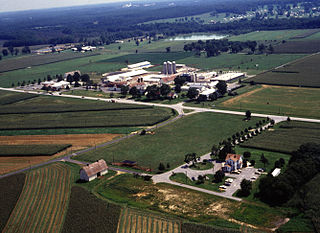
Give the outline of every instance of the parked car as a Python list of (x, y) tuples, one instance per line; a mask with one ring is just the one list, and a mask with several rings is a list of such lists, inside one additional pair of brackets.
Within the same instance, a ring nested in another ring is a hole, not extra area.
[(250, 178), (253, 180), (254, 180), (258, 179), (255, 177)]
[(182, 166), (180, 167), (184, 169), (188, 168), (188, 165), (184, 165)]
[(261, 173), (258, 171), (255, 172), (256, 175), (260, 175)]
[(220, 185), (219, 188), (224, 190), (228, 187), (227, 186), (223, 185)]
[(259, 168), (258, 171), (261, 172), (265, 172), (265, 169), (263, 168)]

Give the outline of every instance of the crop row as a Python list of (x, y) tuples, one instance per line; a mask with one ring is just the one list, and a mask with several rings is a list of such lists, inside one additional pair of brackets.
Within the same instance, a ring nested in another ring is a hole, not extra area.
[(55, 164), (48, 167), (41, 168), (30, 173), (28, 173), (24, 188), (16, 205), (3, 232), (58, 232), (62, 229), (63, 220), (69, 197), (71, 181), (71, 172), (65, 165), (59, 164)]
[(6, 105), (16, 103), (23, 100), (31, 99), (39, 96), (35, 94), (19, 93), (11, 93), (0, 91), (0, 105)]
[(140, 213), (127, 209), (122, 211), (121, 216), (119, 220), (117, 233), (173, 233), (180, 233), (180, 223), (177, 221), (160, 218), (152, 215), (148, 215)]

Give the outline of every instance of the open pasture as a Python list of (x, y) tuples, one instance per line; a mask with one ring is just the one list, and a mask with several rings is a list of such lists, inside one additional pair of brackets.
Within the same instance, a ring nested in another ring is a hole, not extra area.
[(0, 157), (0, 174), (2, 174), (17, 170), (33, 165), (50, 160), (50, 159), (58, 157), (68, 153), (71, 154), (72, 152), (94, 146), (111, 140), (116, 137), (121, 136), (118, 134), (72, 134), (68, 135), (40, 135), (4, 136), (0, 136), (0, 147), (4, 145), (9, 145), (13, 146), (18, 145), (24, 145), (30, 147), (34, 145), (63, 144), (69, 143), (73, 146), (63, 151), (52, 156), (28, 156)]
[(65, 214), (67, 209), (71, 188), (72, 179), (70, 169), (65, 165), (59, 163), (38, 169), (28, 173), (23, 190), (15, 207), (4, 229), (4, 233), (13, 232), (59, 232), (62, 228)]
[(178, 221), (165, 219), (146, 213), (139, 212), (126, 208), (122, 212), (119, 221), (118, 226), (117, 233), (128, 233), (126, 232), (135, 233), (180, 233), (181, 231), (180, 223)]
[(293, 86), (314, 87), (320, 87), (320, 83), (319, 74), (320, 68), (319, 64), (320, 60), (320, 54), (316, 54), (301, 59), (286, 65), (278, 67), (268, 72), (260, 74), (246, 81), (253, 81), (256, 83), (264, 84), (283, 85)]
[(165, 164), (169, 163), (172, 168), (182, 164), (186, 154), (195, 152), (199, 156), (209, 152), (213, 144), (217, 144), (231, 136), (231, 135), (248, 127), (256, 124), (256, 118), (252, 118), (249, 122), (243, 121), (244, 116), (227, 115), (223, 114), (207, 113), (198, 113), (183, 118), (167, 126), (155, 130), (155, 135), (136, 136), (121, 142), (102, 148), (100, 148), (93, 152), (88, 152), (75, 158), (79, 160), (92, 161), (102, 158), (109, 162), (115, 161), (130, 160), (136, 161), (140, 166), (149, 167), (156, 173), (160, 162)]
[(289, 122), (284, 122), (277, 126), (274, 130), (265, 132), (260, 135), (241, 144), (242, 147), (254, 148), (259, 149), (271, 151), (276, 151), (289, 154), (293, 151), (298, 149), (301, 144), (308, 143), (320, 143), (320, 124), (315, 123), (303, 122), (298, 122), (293, 121)]
[(229, 99), (216, 105), (220, 108), (245, 111), (249, 110), (252, 112), (256, 112), (300, 117), (319, 118), (320, 116), (320, 106), (319, 102), (320, 98), (320, 90), (313, 88), (284, 87), (262, 85), (262, 87), (255, 89), (251, 91)]

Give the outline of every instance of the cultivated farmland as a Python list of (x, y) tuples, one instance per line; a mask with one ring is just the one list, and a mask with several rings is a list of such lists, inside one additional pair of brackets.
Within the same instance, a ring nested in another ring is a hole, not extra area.
[(69, 144), (55, 145), (57, 144), (50, 144), (44, 145), (46, 144), (42, 145), (0, 145), (0, 155), (1, 157), (6, 156), (50, 156), (60, 152), (72, 146)]
[(173, 123), (166, 127), (155, 130), (155, 135), (136, 136), (121, 142), (83, 154), (76, 158), (80, 160), (90, 161), (94, 161), (100, 158), (104, 158), (108, 162), (113, 162), (113, 156), (116, 161), (129, 160), (137, 161), (140, 166), (149, 167), (155, 172), (160, 162), (165, 163), (170, 163), (171, 167), (175, 167), (183, 163), (185, 154), (194, 152), (200, 156), (210, 151), (213, 144), (217, 144), (231, 136), (233, 134), (250, 126), (254, 126), (256, 122), (254, 117), (250, 122), (243, 121), (244, 116), (227, 115), (211, 113), (199, 113), (188, 116)]
[(117, 233), (128, 233), (126, 232), (135, 233), (181, 233), (181, 228), (180, 224), (178, 221), (161, 218), (147, 213), (138, 212), (127, 208), (122, 211), (118, 225)]
[(171, 109), (115, 103), (110, 103), (95, 101), (66, 98), (48, 97), (37, 97), (37, 98), (6, 106), (0, 112), (0, 128), (9, 130), (16, 129), (51, 129), (74, 128), (122, 127), (141, 126), (149, 126), (169, 119), (173, 114)]
[(295, 150), (299, 148), (301, 144), (313, 142), (314, 143), (320, 143), (320, 124), (315, 123), (303, 122), (283, 122), (272, 131), (265, 132), (262, 134), (247, 141), (240, 146), (245, 147), (254, 148), (272, 151), (276, 151), (284, 153), (290, 153)]
[(68, 143), (73, 146), (63, 151), (52, 156), (28, 156), (0, 157), (0, 174), (2, 174), (20, 169), (43, 162), (47, 161), (51, 159), (64, 155), (64, 154), (83, 149), (97, 145), (101, 143), (109, 141), (116, 137), (121, 136), (118, 134), (73, 134), (67, 135), (32, 135), (4, 136), (0, 136), (0, 145), (24, 145), (27, 147), (31, 147), (34, 145), (62, 144)]
[(65, 213), (67, 209), (67, 206), (71, 189), (71, 174), (70, 170), (66, 165), (60, 164), (55, 164), (50, 166), (35, 170), (27, 174), (25, 185), (18, 201), (5, 227), (3, 232), (58, 232), (62, 229)]
[(102, 201), (85, 189), (77, 186), (72, 187), (72, 188), (70, 201), (64, 225), (62, 231), (64, 233), (94, 232), (105, 232), (116, 233), (121, 209), (120, 206), (106, 202)]
[(246, 81), (253, 81), (257, 83), (264, 84), (284, 85), (293, 86), (316, 87), (320, 87), (320, 81), (319, 76), (320, 68), (319, 64), (320, 58), (320, 54), (316, 54), (311, 56), (303, 58), (287, 65), (279, 67), (268, 72), (260, 74), (253, 78)]
[(23, 173), (19, 173), (21, 174), (14, 175), (0, 179), (0, 210), (1, 208), (0, 215), (0, 231), (2, 232), (9, 218), (11, 213), (15, 207), (20, 195), (24, 185), (26, 175)]
[[(22, 93), (12, 92), (4, 91), (0, 90), (0, 105), (7, 105), (19, 102), (25, 100), (32, 99), (36, 97), (38, 97), (39, 96), (34, 94)], [(5, 108), (5, 106), (1, 106), (1, 108)]]
[(320, 51), (320, 40), (313, 41), (309, 40), (305, 40), (299, 41), (301, 40), (297, 41), (288, 41), (285, 43), (281, 43), (275, 46), (274, 49), (274, 53), (283, 54), (299, 54), (297, 53), (303, 54), (307, 54), (316, 53)]
[(244, 111), (249, 110), (256, 112), (264, 113), (285, 115), (290, 116), (294, 116), (316, 118), (320, 118), (320, 90), (315, 88), (282, 87), (276, 86), (270, 86), (264, 85), (260, 87), (248, 92), (232, 98), (218, 104), (216, 105), (221, 108)]

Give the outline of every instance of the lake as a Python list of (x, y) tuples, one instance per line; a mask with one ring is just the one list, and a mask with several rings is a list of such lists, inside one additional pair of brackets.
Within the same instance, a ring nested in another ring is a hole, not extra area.
[(208, 40), (210, 40), (216, 39), (217, 40), (222, 39), (227, 37), (226, 35), (208, 34), (194, 34), (190, 35), (178, 36), (166, 39), (168, 41), (184, 41), (182, 40), (189, 41)]

